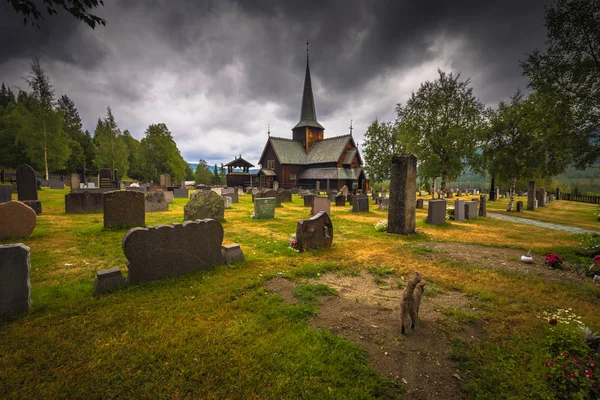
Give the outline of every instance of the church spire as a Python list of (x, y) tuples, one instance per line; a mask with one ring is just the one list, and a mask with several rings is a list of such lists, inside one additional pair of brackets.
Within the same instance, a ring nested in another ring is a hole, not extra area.
[(307, 126), (324, 129), (317, 121), (316, 112), (312, 87), (309, 62), (308, 45), (308, 39), (307, 42), (307, 50), (306, 69), (304, 87), (302, 100), (300, 120), (295, 128)]

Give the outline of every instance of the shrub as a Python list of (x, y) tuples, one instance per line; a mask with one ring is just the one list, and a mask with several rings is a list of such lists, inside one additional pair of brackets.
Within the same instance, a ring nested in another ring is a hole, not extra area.
[(449, 220), (454, 220), (455, 218), (455, 211), (454, 207), (448, 207), (447, 210), (447, 214), (446, 219)]
[(383, 232), (387, 231), (388, 225), (388, 220), (381, 220), (375, 224), (375, 230), (379, 232)]

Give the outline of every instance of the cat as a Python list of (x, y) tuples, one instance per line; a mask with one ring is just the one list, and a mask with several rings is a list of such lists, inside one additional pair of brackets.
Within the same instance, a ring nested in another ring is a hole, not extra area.
[(414, 278), (409, 282), (404, 290), (401, 294), (400, 310), (401, 314), (400, 320), (401, 324), (401, 330), (402, 334), (406, 334), (406, 330), (405, 325), (410, 315), (411, 323), (410, 325), (413, 330), (418, 316), (422, 293), (424, 292), (424, 283), (421, 282), (421, 274), (417, 271)]

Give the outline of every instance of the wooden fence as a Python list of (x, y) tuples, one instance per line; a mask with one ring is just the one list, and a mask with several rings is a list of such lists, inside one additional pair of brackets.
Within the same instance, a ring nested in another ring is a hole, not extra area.
[(558, 198), (561, 200), (589, 203), (592, 204), (600, 204), (600, 196), (596, 195), (584, 194), (577, 194), (560, 192)]

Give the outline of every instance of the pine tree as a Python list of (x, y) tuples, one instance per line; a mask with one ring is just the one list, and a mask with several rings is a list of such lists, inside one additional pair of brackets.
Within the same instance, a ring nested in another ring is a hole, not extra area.
[(109, 168), (112, 170), (118, 169), (120, 176), (125, 176), (128, 172), (129, 165), (128, 160), (129, 155), (127, 147), (125, 143), (122, 139), (121, 131), (116, 123), (109, 105), (107, 108), (107, 114), (104, 120), (98, 120), (94, 136), (94, 140), (96, 147), (95, 164), (97, 168)]

